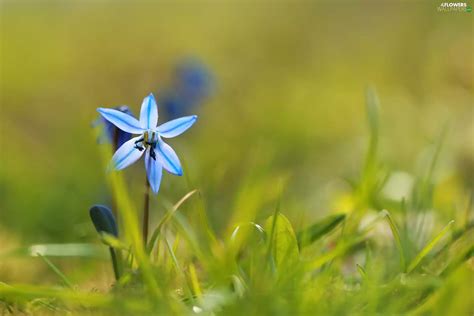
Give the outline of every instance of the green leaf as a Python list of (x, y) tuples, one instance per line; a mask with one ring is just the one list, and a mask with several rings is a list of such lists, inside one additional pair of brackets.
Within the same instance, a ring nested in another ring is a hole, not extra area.
[(454, 220), (452, 220), (444, 227), (442, 231), (429, 242), (419, 253), (413, 260), (408, 267), (408, 273), (412, 272), (419, 264), (423, 259), (433, 248), (449, 230), (451, 226), (454, 222)]
[(300, 249), (311, 244), (320, 238), (329, 233), (333, 230), (346, 218), (346, 214), (337, 214), (335, 215), (331, 215), (319, 221), (297, 233), (297, 237), (298, 243)]
[(117, 238), (114, 236), (105, 232), (102, 232), (101, 235), (101, 239), (104, 244), (112, 248), (122, 250), (128, 251), (129, 250), (129, 246), (125, 244)]
[(275, 213), (277, 214), (268, 218), (265, 224), (265, 230), (273, 232), (270, 243), (270, 253), (271, 253), (277, 268), (282, 270), (286, 267), (290, 267), (291, 266), (299, 261), (299, 252), (297, 239), (290, 222), (285, 216), (280, 213)]
[(239, 247), (246, 241), (250, 240), (256, 242), (266, 241), (266, 234), (263, 228), (259, 225), (253, 222), (248, 223), (244, 223), (236, 226), (236, 227), (232, 233), (231, 238), (231, 242)]

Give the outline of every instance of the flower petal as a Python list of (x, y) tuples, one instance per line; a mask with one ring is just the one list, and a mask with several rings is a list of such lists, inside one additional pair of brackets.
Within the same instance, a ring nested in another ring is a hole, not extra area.
[(193, 116), (189, 116), (178, 118), (163, 124), (158, 127), (158, 131), (162, 137), (169, 138), (177, 136), (181, 134), (191, 127), (196, 121), (197, 120), (197, 116), (195, 115), (191, 115)]
[(141, 136), (131, 139), (123, 144), (115, 153), (112, 158), (113, 166), (116, 170), (120, 170), (125, 168), (133, 163), (139, 159), (143, 155), (143, 150), (141, 151), (135, 147), (135, 142), (141, 138)]
[(161, 162), (162, 166), (169, 172), (173, 174), (181, 176), (183, 174), (181, 164), (176, 154), (172, 148), (167, 144), (160, 139), (159, 139), (155, 150), (157, 155), (157, 159)]
[(133, 117), (120, 111), (114, 109), (104, 108), (98, 108), (97, 111), (107, 120), (116, 126), (120, 129), (126, 132), (134, 134), (139, 134), (143, 132), (143, 130), (139, 121)]
[(158, 120), (158, 111), (156, 102), (154, 97), (151, 93), (146, 97), (145, 97), (142, 103), (140, 114), (140, 123), (142, 128), (145, 129), (152, 129), (156, 128)]
[(157, 194), (159, 190), (162, 176), (162, 169), (163, 169), (162, 165), (158, 159), (154, 159), (150, 157), (150, 153), (149, 149), (147, 149), (145, 155), (145, 166), (149, 183), (152, 190), (155, 194)]

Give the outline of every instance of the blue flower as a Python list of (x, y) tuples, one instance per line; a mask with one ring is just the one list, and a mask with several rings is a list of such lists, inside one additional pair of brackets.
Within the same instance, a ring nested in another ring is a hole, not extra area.
[(185, 99), (192, 103), (196, 102), (197, 103), (211, 94), (213, 83), (213, 79), (209, 71), (204, 64), (203, 64), (196, 59), (188, 59), (179, 64), (176, 69), (176, 79), (175, 83), (176, 87)]
[(183, 171), (178, 157), (173, 149), (161, 139), (164, 138), (171, 138), (180, 135), (193, 125), (197, 119), (197, 115), (182, 117), (157, 126), (158, 118), (158, 109), (154, 96), (151, 94), (144, 98), (141, 108), (139, 121), (130, 115), (114, 109), (102, 108), (98, 108), (98, 112), (107, 120), (123, 131), (128, 133), (140, 135), (124, 143), (115, 153), (112, 158), (113, 167), (117, 170), (121, 170), (132, 164), (145, 154), (145, 166), (149, 183), (154, 193), (158, 193), (162, 175), (162, 167), (170, 173), (181, 176)]
[(212, 95), (214, 82), (212, 75), (205, 65), (198, 60), (189, 58), (184, 60), (178, 64), (175, 70), (174, 79), (172, 84), (168, 91), (160, 101), (164, 108), (165, 112), (169, 118), (173, 118), (181, 116), (187, 113), (194, 108), (198, 106), (208, 97)]

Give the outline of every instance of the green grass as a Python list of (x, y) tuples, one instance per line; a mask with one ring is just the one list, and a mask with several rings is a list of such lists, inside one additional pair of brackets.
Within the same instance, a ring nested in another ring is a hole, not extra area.
[[(471, 315), (474, 311), (474, 303), (472, 299), (474, 225), (469, 219), (469, 211), (459, 210), (449, 220), (437, 219), (433, 225), (417, 224), (430, 215), (435, 185), (432, 175), (442, 145), (436, 145), (425, 173), (416, 181), (411, 195), (395, 204), (385, 199), (381, 192), (391, 171), (383, 164), (378, 151), (379, 127), (378, 103), (374, 90), (368, 90), (367, 103), (370, 139), (366, 157), (359, 179), (354, 180), (350, 197), (352, 208), (346, 213), (330, 215), (314, 223), (307, 223), (299, 229), (285, 216), (285, 207), (280, 198), (287, 188), (282, 186), (274, 200), (273, 215), (265, 219), (257, 217), (254, 209), (261, 195), (244, 189), (232, 218), (230, 233), (217, 233), (209, 222), (199, 188), (194, 188), (164, 213), (146, 247), (142, 243), (137, 209), (129, 196), (123, 173), (109, 173), (108, 181), (120, 219), (120, 240), (105, 235), (102, 239), (120, 255), (121, 277), (106, 291), (85, 291), (76, 286), (53, 262), (53, 257), (48, 258), (47, 245), (43, 245), (44, 254), (39, 254), (58, 279), (53, 286), (28, 284), (0, 283), (0, 309), (4, 314), (15, 313), (51, 314), (66, 313), (93, 315), (203, 314), (240, 315)], [(104, 148), (104, 166), (112, 153)], [(113, 274), (112, 268), (104, 273)]]

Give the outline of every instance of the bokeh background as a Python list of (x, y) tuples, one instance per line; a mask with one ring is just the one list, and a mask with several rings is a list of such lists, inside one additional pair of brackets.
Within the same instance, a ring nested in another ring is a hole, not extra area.
[[(299, 2), (234, 1), (230, 2), (138, 1), (1, 1), (0, 116), (0, 251), (35, 243), (99, 242), (87, 215), (90, 205), (97, 203), (110, 204), (110, 193), (105, 181), (105, 170), (100, 151), (103, 142), (97, 130), (97, 107), (127, 105), (137, 115), (142, 99), (152, 91), (160, 102), (160, 122), (176, 114), (163, 106), (167, 102), (180, 103), (180, 85), (189, 67), (199, 75), (189, 83), (205, 90), (190, 107), (179, 108), (177, 112), (199, 114), (198, 123), (186, 134), (170, 141), (186, 167), (186, 177), (164, 176), (160, 194), (152, 200), (152, 220), (157, 221), (168, 203), (175, 202), (193, 187), (201, 190), (214, 229), (222, 235), (228, 233), (228, 227), (239, 220), (239, 212), (255, 213), (257, 220), (267, 217), (273, 210), (281, 188), (281, 209), (298, 228), (331, 212), (344, 210), (350, 181), (360, 174), (368, 141), (364, 92), (369, 83), (376, 88), (380, 101), (380, 157), (387, 168), (396, 171), (403, 189), (426, 163), (423, 157), (446, 127), (446, 135), (435, 174), (437, 186), (433, 214), (445, 223), (457, 212), (464, 212), (473, 188), (474, 153), (473, 98), (473, 12), (437, 12), (438, 2), (426, 1), (381, 3), (377, 1)], [(132, 199), (141, 206), (144, 179), (143, 164), (139, 163), (124, 171)], [(35, 258), (17, 263), (31, 268), (15, 273), (11, 263), (0, 263), (0, 280), (42, 279), (33, 267)]]

